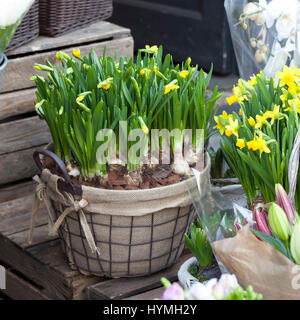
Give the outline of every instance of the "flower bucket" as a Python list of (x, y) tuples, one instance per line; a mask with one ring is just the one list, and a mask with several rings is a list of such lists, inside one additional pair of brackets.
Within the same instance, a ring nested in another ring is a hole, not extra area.
[[(200, 282), (197, 278), (192, 275), (189, 270), (193, 267), (197, 266), (198, 264), (197, 260), (194, 256), (183, 263), (180, 268), (178, 272), (178, 279), (180, 283), (183, 287), (184, 289), (188, 289), (192, 287), (195, 284)], [(202, 272), (201, 273), (202, 275), (208, 279), (215, 278), (219, 278), (221, 274), (220, 270), (217, 263), (215, 262), (212, 266), (206, 267), (204, 267)]]
[[(84, 186), (73, 185), (67, 173), (64, 163), (53, 153), (47, 150), (39, 149), (34, 154), (35, 161), (42, 174), (33, 178), (38, 181), (37, 192), (38, 199), (43, 200), (48, 210), (49, 218), (52, 224), (51, 235), (58, 231), (63, 244), (64, 251), (72, 268), (84, 274), (113, 277), (131, 277), (148, 275), (166, 268), (172, 265), (179, 259), (184, 247), (184, 234), (188, 229), (194, 217), (194, 208), (185, 181), (172, 185), (146, 190), (110, 190)], [(40, 154), (52, 158), (57, 164), (62, 173), (63, 177), (52, 174), (48, 169), (44, 169), (41, 161)], [(210, 159), (207, 153), (205, 157), (206, 165), (200, 174), (201, 184), (209, 186), (210, 170)], [(33, 212), (30, 239), (32, 239), (32, 234), (39, 201), (37, 200)], [(197, 181), (194, 177), (189, 179), (192, 185), (197, 189)]]
[(7, 57), (5, 55), (1, 55), (3, 56), (0, 56), (0, 88), (1, 90), (2, 83), (2, 79), (4, 70), (8, 62)]

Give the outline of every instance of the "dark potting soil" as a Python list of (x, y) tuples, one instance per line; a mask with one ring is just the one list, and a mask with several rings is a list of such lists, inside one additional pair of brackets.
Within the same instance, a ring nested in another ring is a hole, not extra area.
[[(147, 189), (160, 187), (174, 184), (182, 181), (186, 178), (181, 175), (175, 174), (172, 170), (170, 165), (162, 164), (151, 167), (144, 165), (138, 170), (134, 171), (130, 171), (124, 166), (115, 164), (107, 165), (107, 173), (106, 177), (96, 177), (90, 180), (85, 180), (80, 176), (74, 177), (70, 176), (73, 183), (77, 185), (83, 185), (100, 188), (116, 190), (130, 190)], [(61, 173), (55, 162), (51, 158), (45, 157), (43, 161), (44, 166), (54, 174), (61, 175)]]

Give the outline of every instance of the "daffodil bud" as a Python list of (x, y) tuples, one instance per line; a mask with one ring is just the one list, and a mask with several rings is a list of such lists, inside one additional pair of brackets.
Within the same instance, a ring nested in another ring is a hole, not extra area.
[(300, 221), (298, 221), (294, 226), (292, 230), (291, 238), (290, 242), (291, 252), (294, 259), (297, 264), (300, 265)]
[(277, 203), (284, 211), (288, 219), (289, 223), (293, 225), (294, 224), (296, 220), (296, 216), (294, 207), (289, 197), (284, 189), (281, 184), (276, 184), (275, 187), (276, 199)]
[(273, 233), (279, 237), (280, 239), (284, 241), (289, 239), (289, 223), (287, 217), (285, 213), (281, 207), (275, 203), (272, 203), (270, 207), (268, 212), (269, 224)]

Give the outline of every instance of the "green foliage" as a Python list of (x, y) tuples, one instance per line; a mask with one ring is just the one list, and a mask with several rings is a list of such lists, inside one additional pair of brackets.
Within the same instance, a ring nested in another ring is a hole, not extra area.
[(245, 291), (241, 286), (236, 287), (233, 291), (232, 291), (227, 294), (226, 299), (227, 300), (262, 300), (263, 297), (262, 294), (257, 294), (259, 293), (254, 292), (253, 288), (250, 284)]
[(224, 178), (230, 178), (234, 177), (234, 173), (233, 173), (232, 169), (228, 168), (225, 172), (226, 160), (221, 149), (220, 148), (216, 151), (211, 147), (208, 151), (209, 154), (211, 159), (211, 177), (215, 179)]
[[(237, 85), (234, 89), (235, 97), (239, 103), (241, 108), (241, 117), (234, 112), (230, 115), (222, 115), (217, 118), (218, 124), (218, 128), (222, 136), (221, 148), (228, 164), (239, 179), (243, 187), (249, 203), (252, 203), (255, 198), (259, 195), (263, 196), (266, 204), (275, 200), (275, 192), (274, 188), (275, 184), (280, 183), (287, 190), (289, 189), (288, 176), (288, 166), (295, 139), (299, 126), (299, 111), (298, 98), (288, 91), (289, 87), (276, 84), (273, 78), (268, 79), (263, 72), (247, 81), (240, 79)], [(298, 186), (295, 197), (296, 209), (299, 209), (300, 169), (298, 173)], [(228, 130), (230, 124), (229, 117), (236, 122), (238, 128), (234, 135)]]
[(185, 233), (185, 238), (186, 244), (190, 250), (196, 258), (200, 267), (204, 267), (212, 264), (213, 256), (213, 252), (211, 246), (201, 225), (199, 220), (197, 220), (198, 227), (193, 222), (190, 229), (190, 237), (186, 234)]
[[(51, 131), (56, 154), (67, 163), (74, 159), (79, 166), (84, 177), (91, 177), (105, 173), (106, 167), (98, 164), (96, 158), (97, 149), (106, 141), (98, 141), (97, 136), (98, 131), (102, 129), (111, 129), (116, 135), (116, 153), (120, 151), (119, 138), (119, 121), (127, 121), (127, 136), (130, 130), (141, 128), (149, 138), (148, 142), (151, 146), (151, 138), (149, 133), (151, 129), (167, 129), (171, 131), (176, 128), (181, 130), (192, 129), (194, 146), (196, 142), (196, 129), (203, 129), (205, 138), (209, 136), (211, 130), (213, 117), (217, 110), (216, 102), (220, 97), (217, 86), (212, 92), (208, 99), (207, 90), (213, 70), (206, 76), (197, 66), (191, 67), (189, 58), (181, 65), (174, 65), (172, 57), (169, 53), (163, 59), (163, 49), (161, 45), (157, 50), (147, 49), (139, 50), (136, 61), (121, 56), (117, 63), (116, 58), (108, 57), (105, 52), (102, 56), (98, 57), (93, 49), (87, 57), (80, 57), (78, 50), (73, 52), (76, 60), (62, 52), (57, 52), (57, 59), (61, 61), (60, 68), (53, 66), (48, 60), (46, 65), (36, 65), (37, 69), (47, 72), (47, 79), (38, 75), (33, 77), (37, 88), (36, 94), (38, 101), (36, 108), (39, 115), (45, 119)], [(127, 151), (135, 143), (128, 141)], [(147, 145), (143, 145), (140, 156), (146, 149)], [(171, 139), (171, 145), (174, 152), (174, 140)]]

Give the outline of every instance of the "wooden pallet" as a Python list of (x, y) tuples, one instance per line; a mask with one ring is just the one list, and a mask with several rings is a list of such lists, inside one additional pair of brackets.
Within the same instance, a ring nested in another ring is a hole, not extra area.
[(99, 56), (103, 51), (105, 46), (107, 46), (107, 55), (114, 55), (116, 51), (120, 55), (124, 55), (130, 58), (133, 54), (133, 41), (129, 29), (125, 28), (106, 22), (99, 22), (88, 27), (56, 38), (41, 36), (35, 40), (14, 50), (7, 53), (9, 61), (3, 76), (2, 87), (0, 93), (0, 186), (26, 178), (32, 177), (35, 173), (35, 167), (32, 160), (32, 153), (38, 147), (49, 143), (51, 139), (50, 134), (45, 122), (40, 120), (34, 111), (34, 105), (35, 95), (34, 82), (30, 80), (31, 75), (40, 73), (34, 67), (35, 63), (45, 64), (45, 59), (49, 59), (55, 65), (55, 56), (57, 51), (62, 50), (68, 54), (71, 55), (74, 48), (79, 48), (82, 55), (86, 55), (93, 46)]
[(59, 299), (145, 299), (160, 298), (162, 290), (160, 280), (163, 275), (172, 281), (177, 280), (177, 272), (183, 261), (192, 255), (188, 254), (183, 255), (179, 262), (171, 268), (148, 277), (124, 279), (108, 279), (91, 276), (84, 276), (75, 271), (71, 270), (64, 256), (59, 239), (48, 236), (48, 222), (45, 208), (42, 206), (38, 215), (33, 243), (29, 245), (27, 241), (28, 237), (34, 190), (34, 182), (27, 182), (0, 189), (0, 264), (6, 267), (6, 274), (7, 278), (6, 289), (2, 293), (13, 299), (36, 299), (40, 300)]

